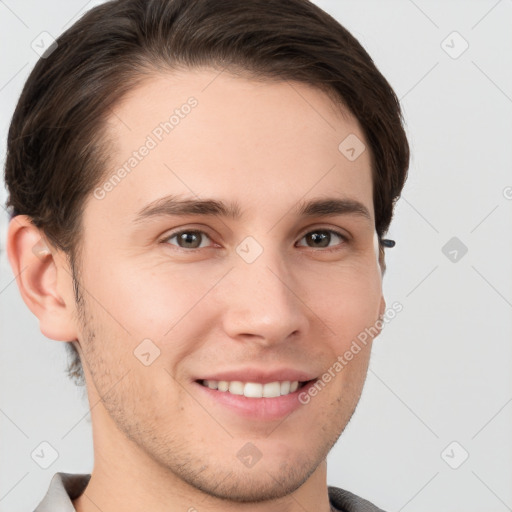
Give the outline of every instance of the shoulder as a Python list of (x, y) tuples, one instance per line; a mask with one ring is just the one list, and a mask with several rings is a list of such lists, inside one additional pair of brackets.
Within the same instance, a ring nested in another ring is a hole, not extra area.
[(331, 505), (341, 512), (385, 512), (372, 503), (350, 492), (330, 485), (328, 488), (329, 497)]

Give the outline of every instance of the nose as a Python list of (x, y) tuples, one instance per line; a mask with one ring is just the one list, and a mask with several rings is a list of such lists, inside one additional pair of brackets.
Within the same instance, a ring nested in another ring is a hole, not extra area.
[(269, 346), (289, 341), (295, 337), (304, 335), (308, 328), (311, 311), (306, 304), (300, 284), (278, 253), (266, 250), (254, 262), (248, 263), (241, 258), (227, 277), (222, 290), (223, 326), (227, 335), (234, 339), (250, 341), (265, 346)]

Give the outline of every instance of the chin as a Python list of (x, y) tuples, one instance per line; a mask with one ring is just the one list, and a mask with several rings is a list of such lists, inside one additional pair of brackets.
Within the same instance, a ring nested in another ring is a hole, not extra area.
[[(297, 448), (293, 450), (287, 445), (286, 449), (276, 450), (272, 443), (260, 444), (261, 449), (260, 458), (247, 467), (234, 452), (231, 456), (218, 457), (218, 454), (211, 453), (199, 460), (189, 456), (186, 464), (182, 464), (172, 469), (177, 476), (188, 484), (213, 498), (241, 503), (260, 502), (280, 499), (292, 493), (302, 486), (311, 476), (325, 459), (327, 446), (318, 447), (311, 453), (305, 453), (303, 449)], [(314, 448), (313, 441), (308, 447), (310, 451)]]
[(288, 466), (284, 469), (272, 472), (262, 468), (258, 470), (254, 468), (236, 472), (227, 470), (220, 472), (215, 472), (215, 477), (201, 478), (189, 483), (206, 494), (218, 499), (234, 502), (245, 503), (263, 502), (282, 498), (294, 492), (307, 481), (317, 467), (312, 467), (307, 473), (302, 469), (300, 473)]

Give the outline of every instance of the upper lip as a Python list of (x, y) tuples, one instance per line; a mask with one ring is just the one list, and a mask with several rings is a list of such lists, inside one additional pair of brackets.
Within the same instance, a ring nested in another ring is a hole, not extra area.
[(283, 368), (270, 371), (267, 369), (259, 369), (253, 367), (249, 368), (244, 368), (233, 370), (228, 370), (205, 375), (195, 380), (235, 381), (261, 383), (263, 384), (278, 381), (292, 381), (306, 382), (314, 379), (317, 377), (310, 372), (289, 368)]

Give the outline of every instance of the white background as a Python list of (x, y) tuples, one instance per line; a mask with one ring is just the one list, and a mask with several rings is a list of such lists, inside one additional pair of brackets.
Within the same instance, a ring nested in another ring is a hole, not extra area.
[[(500, 512), (512, 509), (512, 199), (512, 39), (512, 0), (432, 1), (421, 0), (363, 1), (319, 0), (315, 1), (357, 37), (398, 94), (403, 106), (412, 153), (409, 177), (388, 236), (398, 241), (395, 248), (387, 250), (387, 270), (383, 281), (388, 306), (398, 300), (404, 308), (376, 340), (366, 387), (355, 415), (329, 457), (329, 484), (352, 490), (388, 511), (431, 511)], [(91, 427), (86, 400), (64, 373), (66, 356), (63, 344), (41, 336), (37, 321), (22, 302), (5, 254), (6, 212), (1, 208), (0, 314), (1, 338), (0, 377), (0, 512), (33, 510), (45, 493), (54, 472), (90, 472), (93, 464)], [(0, 130), (2, 167), (9, 121), (22, 86), (38, 57), (30, 45), (43, 30), (56, 37), (96, 2), (70, 1), (0, 1), (0, 45), (2, 52), (0, 71)], [(60, 455), (49, 469), (39, 468), (30, 454), (42, 441), (48, 441)], [(441, 249), (454, 236), (469, 249), (454, 262)], [(470, 455), (458, 469), (453, 469), (462, 459), (466, 452)], [(6, 192), (0, 190), (1, 202), (5, 206)], [(459, 56), (466, 42), (470, 46)]]

